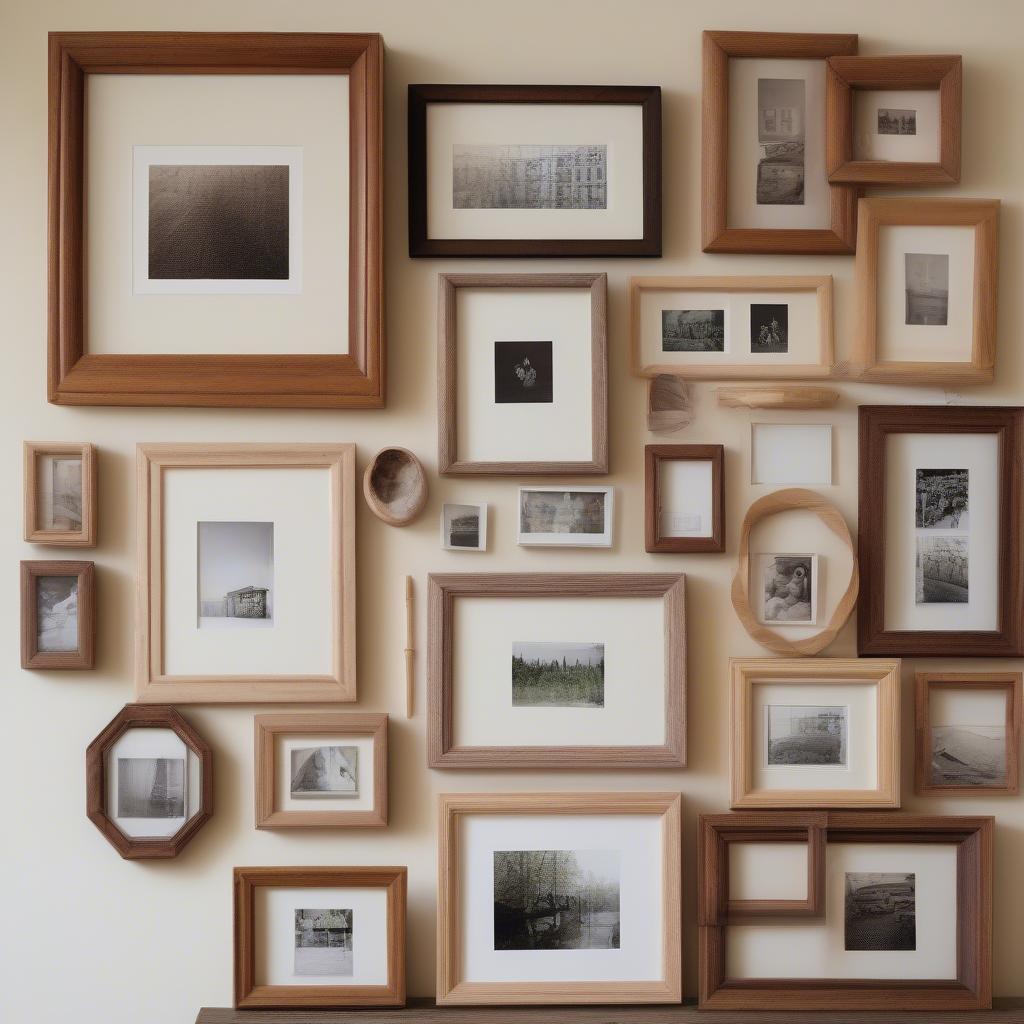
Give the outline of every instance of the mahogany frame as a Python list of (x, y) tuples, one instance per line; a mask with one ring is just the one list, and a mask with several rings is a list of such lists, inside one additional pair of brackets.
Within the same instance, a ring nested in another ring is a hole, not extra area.
[[(378, 34), (315, 33), (55, 32), (49, 35), (49, 212), (48, 401), (62, 405), (195, 406), (343, 408), (380, 408), (384, 402), (383, 258), (383, 42)], [(86, 280), (85, 211), (86, 76), (92, 74), (340, 74), (349, 77), (350, 186), (348, 350), (338, 355), (90, 354), (85, 329)]]
[[(712, 553), (725, 551), (724, 449), (722, 445), (674, 444), (649, 444), (644, 447), (645, 467), (645, 550), (650, 553)], [(660, 531), (661, 489), (661, 465), (669, 461), (688, 461), (711, 462), (712, 530), (710, 536), (685, 537), (663, 536)]]
[[(96, 623), (95, 565), (92, 561), (29, 560), (20, 562), (20, 606), (21, 668), (26, 669), (91, 670), (95, 664)], [(78, 595), (78, 647), (75, 651), (43, 652), (38, 649), (38, 607), (37, 600), (38, 582), (41, 577), (72, 577), (77, 577)]]
[[(51, 546), (94, 547), (97, 541), (98, 499), (96, 448), (90, 443), (33, 442), (25, 441), (23, 447), (23, 480), (24, 538), (26, 542)], [(82, 510), (80, 530), (61, 530), (47, 529), (42, 522), (38, 489), (39, 479), (39, 459), (48, 456), (77, 456), (81, 462)]]

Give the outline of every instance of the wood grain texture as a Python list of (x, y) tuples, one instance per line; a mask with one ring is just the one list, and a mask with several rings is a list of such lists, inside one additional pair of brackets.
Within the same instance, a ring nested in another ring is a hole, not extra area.
[(810, 385), (780, 384), (776, 385), (739, 385), (716, 388), (718, 405), (729, 408), (762, 409), (815, 410), (835, 407), (840, 393), (834, 389)]
[[(88, 817), (123, 858), (131, 860), (175, 858), (213, 814), (214, 794), (213, 752), (196, 730), (172, 707), (130, 703), (124, 707), (86, 749), (86, 808)], [(172, 837), (136, 838), (127, 836), (115, 823), (113, 810), (107, 806), (108, 782), (108, 754), (114, 743), (130, 729), (171, 729), (199, 760), (200, 780), (199, 808)]]
[[(21, 668), (26, 669), (89, 670), (94, 667), (96, 635), (96, 605), (95, 564), (89, 561), (38, 560), (20, 562), (20, 616)], [(38, 585), (40, 577), (77, 577), (78, 597), (77, 621), (78, 631), (78, 648), (73, 651), (39, 651)]]
[[(684, 553), (721, 552), (725, 550), (724, 447), (720, 445), (659, 445), (645, 445), (645, 551), (652, 553)], [(661, 468), (665, 461), (689, 461), (710, 462), (711, 469), (712, 527), (710, 535), (705, 537), (686, 537), (662, 536), (660, 529), (662, 507)]]
[[(25, 541), (52, 546), (95, 547), (97, 539), (98, 515), (98, 490), (96, 448), (90, 443), (62, 443), (25, 441), (23, 445), (23, 512)], [(48, 529), (44, 526), (39, 491), (39, 460), (47, 456), (73, 456), (81, 459), (81, 528), (77, 530), (60, 530)]]
[[(685, 576), (681, 574), (584, 573), (574, 574), (514, 573), (468, 574), (431, 574), (428, 578), (427, 763), (430, 768), (482, 768), (563, 769), (570, 770), (680, 768), (686, 766), (687, 694), (687, 657)], [(665, 716), (665, 742), (659, 745), (623, 746), (568, 745), (560, 746), (459, 746), (454, 739), (454, 604), (458, 598), (504, 597), (538, 601), (563, 597), (578, 599), (661, 598), (664, 612)]]
[[(59, 32), (49, 34), (49, 210), (48, 400), (63, 405), (375, 408), (384, 405), (383, 248), (383, 42), (378, 34), (311, 33)], [(349, 79), (349, 145), (348, 344), (343, 355), (90, 355), (85, 334), (86, 267), (84, 242), (86, 197), (84, 158), (86, 123), (85, 76), (93, 74), (342, 74)]]
[[(607, 353), (607, 273), (503, 274), (438, 274), (438, 470), (443, 475), (539, 475), (606, 474), (608, 470)], [(457, 311), (457, 293), (460, 288), (503, 289), (585, 289), (590, 292), (591, 340), (591, 459), (579, 461), (548, 461), (526, 460), (491, 462), (464, 460), (459, 455), (458, 361), (459, 335)]]
[[(859, 411), (859, 489), (858, 506), (861, 591), (857, 617), (858, 653), (863, 656), (981, 657), (1020, 657), (1024, 652), (1024, 601), (1022, 597), (1024, 546), (1021, 542), (1022, 524), (1022, 460), (1024, 456), (1024, 409), (1015, 407), (939, 406), (893, 406), (860, 406)], [(937, 434), (993, 434), (998, 438), (999, 508), (998, 541), (998, 625), (996, 630), (977, 631), (891, 630), (885, 626), (885, 574), (887, 570), (885, 516), (886, 498), (886, 447), (889, 436), (904, 433)]]
[[(639, 86), (412, 84), (408, 86), (408, 137), (409, 257), (661, 257), (662, 239), (661, 96), (660, 86)], [(530, 239), (474, 238), (435, 238), (430, 235), (427, 212), (430, 183), (427, 172), (427, 112), (430, 105), (444, 103), (531, 104), (554, 105), (631, 105), (640, 107), (642, 122), (643, 226), (641, 238)]]
[[(391, 526), (401, 527), (409, 524), (419, 515), (427, 501), (428, 489), (426, 473), (419, 459), (408, 449), (398, 446), (389, 446), (379, 450), (366, 466), (362, 479), (363, 496), (368, 506), (375, 516)], [(405, 473), (396, 465), (396, 475), (387, 477), (388, 467), (384, 464), (389, 460), (405, 468)]]

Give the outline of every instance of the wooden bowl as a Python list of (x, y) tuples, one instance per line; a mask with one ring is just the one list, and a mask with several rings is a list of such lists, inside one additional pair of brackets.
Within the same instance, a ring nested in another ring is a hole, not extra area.
[(405, 448), (392, 446), (380, 450), (366, 468), (363, 478), (363, 493), (368, 506), (377, 517), (392, 526), (404, 526), (411, 522), (423, 510), (427, 497), (427, 478), (422, 465), (414, 454)]

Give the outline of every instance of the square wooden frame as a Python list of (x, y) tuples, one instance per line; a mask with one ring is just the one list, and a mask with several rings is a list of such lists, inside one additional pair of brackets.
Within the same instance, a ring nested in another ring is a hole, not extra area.
[[(49, 35), (49, 229), (48, 400), (63, 405), (191, 406), (376, 408), (384, 405), (383, 272), (383, 42), (378, 34), (304, 33), (58, 32)], [(85, 232), (85, 78), (91, 74), (340, 74), (349, 77), (350, 187), (348, 351), (340, 355), (91, 354), (85, 333), (86, 265)]]
[[(21, 648), (21, 668), (26, 669), (48, 669), (86, 670), (94, 668), (96, 621), (95, 568), (92, 561), (37, 560), (20, 562)], [(78, 650), (65, 652), (40, 652), (38, 648), (38, 620), (37, 591), (39, 577), (77, 577), (78, 593)]]
[[(661, 94), (660, 86), (409, 84), (408, 89), (408, 145), (409, 257), (661, 257), (662, 237)], [(642, 112), (643, 179), (643, 238), (555, 239), (434, 239), (428, 235), (427, 106), (442, 103), (473, 104), (638, 105)]]
[[(432, 574), (428, 576), (427, 761), (430, 768), (499, 768), (593, 770), (681, 768), (686, 766), (687, 652), (685, 606), (685, 574), (624, 573), (510, 573), (468, 574)], [(459, 597), (494, 598), (598, 598), (661, 597), (665, 611), (665, 741), (662, 745), (613, 747), (578, 745), (535, 747), (511, 746), (456, 746), (453, 725), (453, 691), (454, 603)]]
[[(862, 656), (982, 657), (1019, 657), (1024, 655), (1024, 546), (1021, 542), (1024, 445), (1024, 407), (944, 406), (860, 406), (859, 411), (859, 439), (858, 558), (860, 573), (860, 594), (857, 619), (858, 653)], [(999, 502), (999, 596), (998, 629), (990, 631), (886, 630), (885, 625), (885, 583), (886, 561), (885, 508), (886, 445), (889, 435), (903, 433), (944, 434), (995, 434), (999, 440), (1000, 497)]]
[[(606, 474), (608, 470), (607, 371), (607, 273), (572, 273), (510, 274), (438, 274), (438, 471), (445, 475), (501, 475)], [(485, 462), (460, 460), (458, 452), (458, 331), (456, 301), (458, 288), (503, 289), (585, 289), (590, 292), (592, 373), (591, 378), (592, 451), (590, 461), (515, 461)]]
[[(863, 185), (941, 185), (959, 183), (961, 162), (961, 122), (962, 60), (959, 55), (916, 55), (836, 56), (826, 60), (826, 168), (830, 182)], [(921, 90), (936, 89), (939, 94), (939, 160), (934, 162), (859, 160), (854, 157), (853, 92), (857, 90)]]
[[(136, 460), (138, 573), (135, 620), (135, 655), (134, 668), (137, 699), (141, 702), (162, 703), (344, 702), (356, 700), (355, 458), (355, 444), (263, 444), (259, 443), (185, 444), (138, 444)], [(227, 471), (239, 468), (320, 468), (328, 471), (331, 526), (332, 599), (334, 608), (333, 671), (328, 675), (169, 676), (163, 672), (163, 473), (173, 468), (204, 468)]]
[[(1000, 793), (1015, 795), (1019, 792), (1020, 749), (1024, 695), (1021, 672), (938, 672), (918, 671), (915, 675), (915, 793), (921, 795), (969, 796), (975, 794), (988, 795)], [(986, 690), (1005, 690), (1006, 703), (1005, 726), (1006, 782), (1000, 785), (953, 786), (930, 783), (931, 739), (930, 696), (933, 689)]]
[[(770, 379), (789, 380), (828, 378), (832, 376), (834, 359), (833, 336), (833, 283), (831, 275), (748, 276), (676, 276), (634, 277), (630, 279), (630, 345), (632, 370), (635, 375), (650, 378), (665, 374), (696, 380)], [(818, 304), (819, 324), (818, 361), (808, 364), (770, 364), (742, 362), (711, 364), (704, 363), (685, 366), (677, 363), (663, 364), (643, 364), (641, 356), (641, 296), (645, 291), (705, 291), (709, 290), (734, 293), (755, 292), (815, 292)]]
[[(725, 551), (724, 452), (723, 445), (669, 444), (651, 444), (645, 446), (645, 550), (650, 553), (687, 553), (720, 552)], [(711, 463), (712, 517), (712, 531), (710, 536), (698, 537), (663, 537), (660, 533), (660, 480), (662, 463), (669, 461), (706, 461)]]
[[(678, 1003), (682, 1000), (681, 957), (681, 905), (682, 871), (680, 832), (682, 798), (679, 793), (586, 793), (443, 794), (439, 795), (438, 856), (437, 965), (436, 999), (437, 1005), (536, 1005), (581, 1004)], [(661, 866), (664, 919), (662, 939), (663, 977), (657, 981), (466, 982), (461, 979), (462, 888), (461, 877), (462, 854), (460, 831), (463, 816), (484, 815), (597, 815), (626, 816), (659, 814), (663, 823), (663, 862)]]
[(768, 815), (740, 814), (702, 818), (697, 849), (698, 862), (699, 966), (699, 1008), (713, 1010), (763, 1010), (766, 1005), (780, 1011), (964, 1011), (991, 1008), (992, 994), (993, 848), (995, 818), (924, 816), (862, 811), (826, 813), (820, 816), (826, 843), (936, 843), (957, 845), (957, 979), (832, 979), (770, 978), (731, 979), (726, 972), (726, 921), (715, 914), (727, 893), (728, 874), (723, 872), (708, 833), (721, 827), (721, 820), (735, 818), (737, 828), (763, 832), (766, 838), (783, 828), (804, 828), (806, 816), (781, 812)]
[(855, 54), (858, 46), (857, 34), (834, 34), (703, 31), (702, 151), (702, 247), (704, 252), (765, 254), (775, 253), (831, 255), (854, 253), (856, 240), (857, 190), (853, 185), (831, 185), (831, 226), (827, 229), (790, 229), (730, 227), (728, 221), (729, 125), (729, 60), (733, 58), (766, 58), (810, 60)]
[[(998, 270), (998, 232), (999, 200), (946, 198), (900, 198), (864, 198), (859, 203), (858, 240), (855, 273), (857, 310), (851, 364), (859, 379), (876, 383), (919, 384), (943, 387), (950, 385), (989, 383), (993, 380), (996, 351)], [(879, 237), (881, 228), (894, 225), (927, 226), (966, 226), (974, 229), (974, 266), (971, 356), (970, 361), (880, 361), (878, 355), (877, 292)]]
[[(54, 546), (93, 547), (97, 544), (97, 493), (96, 448), (90, 443), (58, 443), (25, 441), (23, 447), (23, 470), (24, 538), (27, 542)], [(82, 529), (75, 531), (49, 530), (42, 526), (38, 490), (38, 458), (48, 456), (70, 455), (81, 458), (82, 476)]]
[[(407, 867), (304, 867), (236, 867), (233, 874), (234, 914), (234, 1005), (236, 1009), (263, 1009), (403, 1006), (406, 998), (406, 911)], [(259, 985), (255, 983), (256, 935), (255, 892), (258, 887), (317, 888), (333, 887), (384, 888), (387, 894), (387, 937), (388, 981), (381, 985)]]
[[(388, 719), (387, 714), (353, 713), (325, 713), (258, 714), (254, 719), (254, 788), (255, 828), (260, 829), (385, 827), (388, 822), (388, 757), (387, 753)], [(284, 734), (306, 737), (331, 736), (368, 736), (372, 738), (373, 754), (373, 808), (368, 810), (284, 810), (277, 807), (276, 795), (277, 737)]]
[[(730, 663), (731, 691), (730, 779), (731, 783), (731, 807), (741, 809), (798, 808), (898, 808), (900, 804), (900, 684), (901, 661), (897, 660), (838, 658), (731, 658)], [(758, 727), (751, 713), (753, 686), (764, 681), (824, 687), (855, 682), (874, 683), (877, 691), (876, 710), (876, 785), (874, 789), (804, 789), (795, 790), (754, 788), (752, 754), (754, 729)]]

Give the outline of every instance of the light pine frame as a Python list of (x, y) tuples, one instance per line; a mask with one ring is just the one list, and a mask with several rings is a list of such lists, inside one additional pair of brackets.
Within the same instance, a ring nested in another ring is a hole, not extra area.
[[(80, 547), (95, 547), (97, 540), (98, 495), (95, 446), (90, 443), (37, 442), (25, 441), (23, 447), (23, 484), (24, 538), (26, 542), (55, 546)], [(77, 531), (69, 531), (46, 529), (42, 523), (38, 490), (39, 478), (39, 459), (46, 456), (71, 456), (81, 459), (82, 491), (82, 529)]]
[[(856, 314), (851, 366), (857, 379), (874, 383), (915, 384), (941, 386), (989, 383), (993, 380), (996, 354), (998, 269), (998, 224), (1000, 201), (987, 199), (921, 198), (862, 198), (859, 203), (858, 240), (855, 267)], [(969, 361), (924, 361), (880, 360), (878, 353), (878, 315), (877, 310), (879, 238), (881, 229), (890, 226), (963, 226), (974, 228), (974, 266), (971, 356)]]
[[(94, 667), (96, 642), (96, 605), (95, 564), (90, 561), (30, 560), (20, 562), (20, 609), (21, 665), (22, 669), (90, 670)], [(41, 577), (72, 577), (77, 577), (78, 593), (78, 646), (76, 650), (44, 652), (38, 649), (38, 582)]]
[[(335, 713), (297, 713), (257, 715), (254, 719), (254, 788), (255, 828), (260, 829), (299, 828), (334, 828), (385, 827), (388, 822), (388, 715), (380, 714), (339, 712)], [(369, 810), (315, 810), (316, 800), (310, 800), (310, 810), (286, 810), (277, 806), (277, 737), (286, 735), (314, 739), (320, 737), (372, 737), (373, 807)]]
[[(355, 458), (355, 444), (172, 444), (138, 444), (136, 461), (137, 473), (138, 585), (136, 599), (134, 668), (137, 700), (149, 703), (343, 702), (356, 700)], [(334, 631), (332, 672), (328, 675), (308, 676), (299, 675), (235, 676), (209, 675), (169, 676), (163, 671), (163, 473), (169, 469), (206, 467), (212, 470), (318, 468), (329, 472), (330, 551)]]
[[(682, 953), (681, 920), (682, 869), (680, 832), (682, 797), (679, 793), (592, 793), (446, 794), (439, 795), (438, 854), (437, 968), (436, 999), (438, 1005), (514, 1005), (678, 1003), (682, 1000), (681, 957)], [(662, 890), (663, 930), (662, 935), (663, 973), (658, 981), (613, 981), (469, 982), (462, 980), (461, 936), (463, 931), (461, 822), (465, 816), (484, 815), (603, 815), (614, 816), (659, 815), (662, 820)]]
[[(636, 376), (651, 378), (665, 374), (696, 380), (770, 379), (793, 380), (830, 378), (833, 374), (834, 354), (833, 331), (833, 284), (831, 275), (806, 275), (766, 276), (747, 275), (743, 276), (666, 276), (634, 277), (630, 279), (630, 349), (632, 370)], [(774, 365), (745, 361), (684, 365), (680, 363), (661, 363), (645, 364), (642, 360), (642, 339), (641, 306), (643, 293), (652, 291), (674, 292), (683, 291), (714, 291), (734, 293), (755, 292), (815, 292), (818, 305), (818, 360), (811, 364), (782, 363)]]
[[(608, 466), (607, 360), (607, 273), (548, 273), (502, 274), (438, 274), (438, 469), (442, 475), (538, 475), (607, 474)], [(591, 339), (591, 459), (578, 461), (517, 460), (513, 461), (469, 461), (460, 459), (458, 451), (458, 345), (457, 294), (459, 288), (532, 290), (537, 289), (584, 289), (590, 291)]]
[[(731, 807), (737, 809), (898, 808), (900, 804), (900, 682), (901, 663), (898, 659), (816, 658), (768, 659), (734, 658), (730, 660), (730, 767)], [(761, 727), (752, 714), (753, 687), (764, 682), (824, 687), (859, 682), (874, 683), (877, 689), (876, 712), (876, 787), (872, 789), (757, 789), (754, 784), (753, 746), (754, 730)]]

